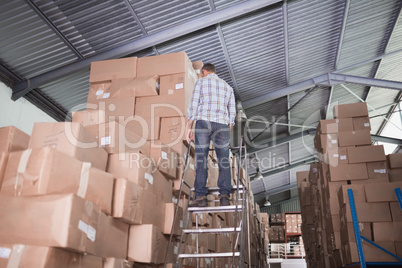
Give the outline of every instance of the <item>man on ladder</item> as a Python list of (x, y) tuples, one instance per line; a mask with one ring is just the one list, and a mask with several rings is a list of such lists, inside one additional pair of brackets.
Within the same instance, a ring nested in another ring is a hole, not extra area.
[[(208, 177), (207, 162), (210, 141), (212, 140), (218, 157), (219, 173), (218, 182), (220, 203), (221, 207), (230, 205), (229, 200), (231, 189), (231, 174), (229, 156), (230, 131), (234, 123), (236, 114), (234, 93), (232, 88), (223, 80), (216, 75), (215, 66), (210, 63), (205, 63), (201, 70), (203, 77), (198, 80), (194, 89), (189, 110), (187, 130), (187, 139), (189, 143), (195, 137), (196, 165), (195, 192), (195, 196), (189, 207), (207, 207), (207, 191), (206, 185)], [(195, 126), (194, 135), (192, 130), (194, 122), (196, 122)]]

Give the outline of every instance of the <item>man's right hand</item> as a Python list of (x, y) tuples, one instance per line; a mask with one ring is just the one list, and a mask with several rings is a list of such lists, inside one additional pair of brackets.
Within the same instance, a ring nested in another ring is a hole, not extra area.
[(190, 143), (190, 141), (194, 139), (194, 135), (192, 131), (192, 129), (187, 129), (187, 133), (188, 131), (187, 136), (187, 142)]

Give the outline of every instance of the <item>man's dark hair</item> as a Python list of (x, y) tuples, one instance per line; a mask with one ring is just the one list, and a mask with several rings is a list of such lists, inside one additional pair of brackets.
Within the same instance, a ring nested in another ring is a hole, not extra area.
[(210, 63), (205, 63), (202, 68), (201, 70), (206, 70), (206, 71), (215, 73), (216, 71), (216, 69), (214, 65)]

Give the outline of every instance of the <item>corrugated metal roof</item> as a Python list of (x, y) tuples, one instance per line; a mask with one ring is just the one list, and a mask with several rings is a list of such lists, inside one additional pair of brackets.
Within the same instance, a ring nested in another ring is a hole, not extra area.
[(208, 1), (188, 0), (155, 1), (141, 0), (129, 0), (141, 22), (148, 33), (153, 33), (163, 29), (172, 27), (190, 19), (210, 12)]
[(245, 110), (249, 121), (249, 128), (253, 139), (255, 138), (254, 142), (256, 143), (274, 138), (278, 138), (288, 134), (288, 127), (281, 125), (273, 124), (271, 123), (278, 122), (287, 124), (288, 120), (287, 110), (287, 98), (285, 97), (250, 108)]
[(284, 58), (283, 35), (283, 27), (282, 8), (280, 7), (265, 9), (222, 24), (222, 30), (225, 40), (233, 70), (235, 74), (240, 96), (243, 101), (256, 97), (261, 94), (277, 89), (286, 85), (286, 78), (284, 74), (285, 64)]
[(339, 68), (345, 67), (374, 57), (382, 54), (387, 43), (386, 35), (393, 26), (394, 17), (399, 7), (400, 1), (394, 0), (389, 1), (350, 1), (349, 11), (347, 15), (347, 24), (345, 28), (345, 32), (339, 60)]
[(3, 1), (0, 6), (0, 37), (0, 57), (2, 62), (12, 71), (23, 77), (29, 78), (46, 72), (53, 69), (67, 64), (76, 60), (77, 57), (65, 44), (31, 8), (23, 1)]
[(209, 28), (196, 32), (157, 46), (156, 47), (160, 54), (172, 53), (176, 52), (185, 51), (188, 55), (191, 61), (197, 61), (201, 60), (205, 63), (209, 62), (214, 64), (217, 70), (217, 75), (233, 86), (233, 83), (228, 68), (226, 60), (223, 54), (222, 46), (219, 39), (218, 33), (214, 27), (209, 27)]
[(129, 7), (123, 2), (111, 0), (97, 1), (63, 1), (56, 4), (48, 1), (39, 0), (35, 1), (40, 9), (65, 36), (83, 56), (89, 56), (127, 43), (143, 36), (141, 29), (130, 12)]
[(335, 63), (334, 61), (336, 56), (339, 37), (342, 24), (342, 16), (344, 8), (344, 1), (336, 1), (326, 0), (322, 1), (289, 1), (288, 6), (288, 29), (289, 51), (289, 78), (291, 84), (296, 82), (305, 80), (305, 77), (316, 76), (333, 70)]
[(280, 167), (284, 165), (285, 164), (289, 163), (289, 148), (288, 143), (284, 143), (284, 144), (279, 145), (262, 150), (258, 151), (256, 154), (259, 160), (261, 173), (262, 172), (263, 173), (266, 171)]
[[(328, 103), (330, 93), (330, 89), (326, 87), (318, 87), (313, 89), (310, 93), (303, 91), (293, 94), (289, 96), (289, 107), (295, 106), (290, 110), (290, 124), (294, 125), (298, 125), (307, 127), (316, 128), (318, 124), (320, 119), (324, 117)], [(291, 133), (299, 132), (306, 129), (300, 127), (294, 126), (290, 126)]]
[(310, 158), (316, 155), (316, 151), (314, 147), (314, 135), (304, 135), (302, 138), (296, 139), (290, 142), (290, 147), (291, 151), (290, 162), (294, 163), (307, 158)]
[(235, 4), (239, 4), (238, 3), (246, 1), (247, 0), (213, 0), (215, 8), (218, 9), (220, 9), (228, 7)]

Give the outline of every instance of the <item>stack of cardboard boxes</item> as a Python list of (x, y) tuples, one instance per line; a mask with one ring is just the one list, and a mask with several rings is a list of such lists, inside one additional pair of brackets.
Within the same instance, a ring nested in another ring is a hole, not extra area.
[[(194, 85), (199, 75), (202, 62), (191, 63), (185, 52), (142, 58), (128, 58), (95, 62), (91, 64), (90, 85), (86, 110), (73, 113), (72, 122), (48, 123), (35, 123), (31, 137), (12, 127), (0, 129), (0, 218), (0, 248), (6, 257), (0, 259), (4, 263), (39, 263), (53, 267), (121, 267), (125, 265), (136, 267), (158, 267), (167, 260), (172, 265), (176, 260), (183, 215), (190, 190), (183, 185), (184, 196), (178, 199), (185, 157), (189, 149), (189, 163), (183, 178), (192, 187), (195, 179), (195, 155), (193, 146), (189, 148), (184, 144), (188, 107)], [(201, 252), (214, 252), (231, 251), (236, 237), (214, 234), (201, 238), (198, 245)], [(216, 228), (234, 226), (234, 213), (204, 214), (197, 220), (203, 225)], [(209, 186), (216, 186), (218, 174), (217, 158), (212, 150), (208, 160)], [(226, 259), (204, 259), (201, 267), (222, 267), (231, 263)], [(181, 247), (187, 253), (195, 252), (197, 244), (194, 236), (188, 236)], [(238, 171), (234, 157), (232, 162), (233, 182)], [(243, 169), (239, 169), (242, 181), (249, 182), (249, 178)], [(167, 252), (170, 233), (173, 233), (173, 247)], [(177, 206), (178, 220), (172, 225)], [(188, 260), (186, 265), (192, 265), (193, 260)]]
[[(398, 164), (394, 164), (393, 159), (401, 159), (399, 155), (389, 155), (387, 159), (382, 145), (376, 146), (371, 145), (370, 125), (366, 103), (358, 103), (334, 106), (335, 119), (327, 120), (321, 120), (316, 132), (315, 145), (319, 155), (320, 161), (311, 165), (309, 172), (298, 172), (297, 176), (303, 221), (307, 223), (302, 228), (309, 267), (339, 267), (354, 262), (359, 262), (351, 217), (349, 200), (347, 190), (353, 190), (361, 234), (374, 241), (393, 253), (402, 254), (398, 249), (400, 239), (398, 235), (402, 229), (398, 222), (398, 216), (402, 212), (397, 205), (394, 189), (402, 186), (401, 177), (397, 175), (391, 177), (390, 170), (398, 170)], [(365, 242), (363, 243), (367, 261), (397, 261), (388, 255)], [(394, 237), (383, 235), (385, 230), (393, 230)]]

